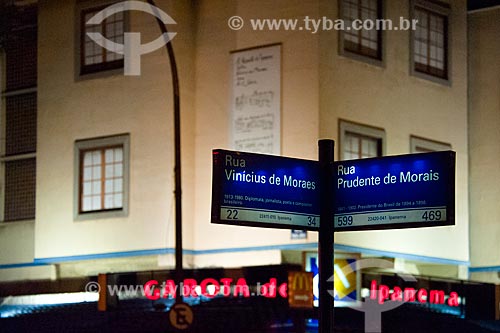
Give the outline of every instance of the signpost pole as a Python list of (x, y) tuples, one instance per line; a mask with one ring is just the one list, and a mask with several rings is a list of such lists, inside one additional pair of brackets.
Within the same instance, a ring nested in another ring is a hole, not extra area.
[(318, 142), (319, 148), (320, 182), (320, 216), (319, 239), (318, 249), (319, 259), (319, 333), (330, 333), (334, 332), (334, 322), (333, 318), (334, 312), (334, 297), (328, 292), (333, 290), (333, 281), (329, 282), (330, 277), (333, 277), (334, 271), (333, 267), (334, 263), (333, 247), (334, 243), (334, 209), (333, 205), (334, 201), (334, 190), (332, 184), (334, 156), (334, 140), (321, 140)]

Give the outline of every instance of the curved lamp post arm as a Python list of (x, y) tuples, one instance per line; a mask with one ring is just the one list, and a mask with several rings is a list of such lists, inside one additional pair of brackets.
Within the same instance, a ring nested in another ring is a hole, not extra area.
[[(175, 261), (175, 265), (176, 279), (178, 284), (182, 279), (183, 260), (182, 251), (182, 201), (181, 178), (181, 162), (180, 109), (180, 95), (179, 82), (176, 62), (172, 44), (169, 40), (165, 45), (168, 55), (170, 65), (172, 80), (174, 103), (174, 131), (175, 161), (174, 169), (175, 177)], [(156, 20), (163, 35), (168, 33), (167, 28), (157, 15)], [(176, 297), (176, 302), (181, 302), (182, 300), (181, 292), (180, 288), (177, 288)], [(147, 0), (154, 10), (157, 8), (153, 0)]]

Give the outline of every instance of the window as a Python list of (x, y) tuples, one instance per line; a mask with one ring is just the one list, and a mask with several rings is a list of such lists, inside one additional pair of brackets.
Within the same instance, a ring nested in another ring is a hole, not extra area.
[(37, 15), (36, 7), (33, 13), (28, 14), (33, 15), (32, 22), (33, 26), (27, 25), (12, 33), (6, 44), (6, 67), (7, 69), (5, 78), (7, 91), (19, 90), (29, 88), (36, 87), (37, 83), (37, 29), (36, 25)]
[[(364, 29), (359, 30), (355, 29), (346, 30), (340, 33), (341, 54), (350, 55), (359, 55), (363, 57), (378, 60), (382, 60), (382, 31), (375, 28), (370, 30)], [(382, 0), (342, 0), (340, 3), (340, 15), (344, 21), (346, 27), (352, 27), (354, 20), (373, 20), (382, 19)]]
[(427, 152), (440, 151), (451, 150), (451, 145), (447, 143), (444, 143), (419, 137), (415, 136), (410, 136), (410, 149), (411, 153), (423, 153)]
[(24, 159), (5, 161), (5, 190), (4, 213), (4, 220), (10, 222), (24, 220), (31, 220), (35, 218), (36, 172), (36, 158), (22, 158)]
[(412, 68), (414, 73), (446, 80), (448, 79), (448, 14), (446, 8), (442, 8), (434, 4), (425, 6), (426, 2), (417, 1), (413, 8), (413, 13), (412, 17), (418, 21), (415, 31), (412, 31), (412, 50), (413, 64)]
[(100, 33), (104, 38), (119, 44), (123, 45), (124, 41), (125, 19), (124, 12), (119, 12), (108, 17), (99, 24), (91, 25), (86, 23), (99, 12), (108, 6), (100, 6), (102, 7), (82, 9), (80, 13), (80, 74), (82, 75), (107, 70), (122, 68), (124, 64), (123, 55), (114, 52), (102, 47), (87, 35), (87, 33)]
[(37, 99), (36, 92), (28, 93), (24, 93), (12, 92), (5, 97), (6, 101), (5, 116), (5, 143), (4, 150), (5, 154), (2, 159), (3, 162), (5, 182), (4, 221), (14, 221), (31, 219), (35, 218), (36, 155), (37, 115)]
[(0, 174), (2, 178), (0, 182), (2, 197), (0, 201), (0, 219), (5, 222), (35, 220), (36, 194), (36, 159), (37, 137), (37, 12), (37, 5), (17, 6), (12, 22), (8, 22), (7, 28), (10, 32), (5, 41), (4, 47), (5, 63), (5, 83), (0, 104), (4, 106), (1, 110), (1, 133), (2, 143), (0, 147)]
[(89, 140), (77, 141), (75, 152), (75, 163), (77, 167), (76, 176), (77, 189), (75, 206), (76, 218), (93, 218), (105, 216), (122, 216), (128, 213), (127, 201), (128, 195), (128, 171), (129, 139), (128, 135), (116, 136)]
[(81, 151), (83, 164), (80, 169), (81, 171), (82, 184), (80, 198), (80, 212), (98, 211), (121, 208), (123, 207), (123, 146), (110, 147)]
[(380, 146), (379, 139), (350, 132), (346, 132), (344, 138), (345, 138), (345, 142), (343, 146), (344, 150), (344, 160), (357, 159), (365, 158), (374, 157), (380, 156), (379, 148)]
[(385, 139), (385, 130), (341, 120), (340, 123), (340, 159), (345, 160), (358, 159), (383, 156), (385, 151), (385, 147), (384, 143)]

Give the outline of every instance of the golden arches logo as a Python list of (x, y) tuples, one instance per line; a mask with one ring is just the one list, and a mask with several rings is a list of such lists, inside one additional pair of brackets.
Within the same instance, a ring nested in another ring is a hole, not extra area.
[(307, 291), (312, 290), (313, 285), (312, 284), (312, 274), (308, 272), (290, 272), (289, 281), (289, 288), (294, 291)]
[(288, 283), (289, 305), (292, 307), (313, 307), (313, 278), (312, 273), (308, 272), (296, 271), (298, 272), (289, 272), (288, 279)]

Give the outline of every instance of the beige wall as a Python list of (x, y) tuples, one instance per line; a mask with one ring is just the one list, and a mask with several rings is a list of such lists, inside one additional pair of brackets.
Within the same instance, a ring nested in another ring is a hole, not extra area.
[[(332, 31), (315, 34), (305, 31), (252, 31), (248, 26), (237, 32), (228, 29), (227, 19), (234, 15), (250, 18), (337, 18), (337, 3), (325, 0), (233, 1), (213, 0), (196, 2), (166, 0), (157, 2), (178, 23), (170, 28), (178, 33), (173, 42), (176, 53), (181, 83), (183, 179), (184, 248), (192, 250), (227, 249), (221, 253), (207, 253), (190, 257), (185, 265), (206, 266), (233, 266), (280, 263), (280, 250), (229, 253), (231, 249), (317, 242), (317, 234), (309, 231), (307, 240), (291, 241), (289, 230), (266, 229), (210, 224), (212, 148), (229, 148), (229, 131), (230, 51), (273, 43), (282, 43), (282, 155), (310, 159), (317, 159), (317, 139), (322, 138), (338, 139), (338, 122), (340, 118), (384, 128), (387, 135), (387, 154), (408, 154), (410, 134), (450, 143), (457, 154), (457, 219), (455, 227), (347, 233), (337, 234), (336, 242), (344, 245), (461, 261), (469, 261), (468, 217), (467, 86), (466, 21), (465, 0), (451, 2), (451, 87), (409, 76), (409, 32), (386, 32), (385, 65), (380, 67), (338, 56), (338, 33)], [(37, 208), (34, 251), (36, 259), (174, 247), (173, 182), (173, 137), (171, 83), (165, 49), (143, 56), (141, 77), (109, 76), (87, 80), (74, 80), (74, 35), (75, 3), (43, 0), (39, 3), (39, 52), (37, 182)], [(75, 222), (73, 218), (74, 140), (90, 138), (129, 132), (131, 140), (130, 212), (128, 217)], [(135, 260), (125, 265), (119, 260), (100, 263), (98, 267), (110, 267), (114, 270), (172, 265), (171, 258), (144, 257), (144, 263)], [(140, 14), (131, 17), (131, 30), (142, 33), (142, 41), (158, 37), (156, 23), (150, 15)], [(385, 13), (390, 18), (409, 17), (408, 1), (391, 2)], [(91, 271), (89, 263), (67, 267), (67, 274)], [(65, 17), (64, 28), (57, 24), (59, 17)]]
[[(462, 261), (469, 261), (468, 238), (468, 194), (467, 181), (468, 177), (467, 130), (466, 5), (466, 1), (451, 1), (450, 27), (451, 63), (450, 71), (451, 87), (415, 77), (409, 74), (409, 39), (409, 31), (385, 31), (385, 57), (384, 66), (375, 66), (337, 55), (338, 33), (323, 33), (320, 46), (322, 53), (320, 91), (321, 137), (338, 137), (338, 118), (386, 129), (387, 155), (405, 154), (410, 152), (410, 134), (449, 143), (457, 153), (456, 210), (456, 225), (452, 227), (426, 228), (398, 230), (340, 233), (335, 237), (337, 243), (366, 248)], [(391, 6), (386, 6), (386, 16), (397, 23), (400, 16), (409, 17), (409, 1), (390, 2)], [(332, 5), (327, 5), (323, 11), (336, 18), (337, 7)]]
[(5, 264), (27, 263), (31, 263), (33, 260), (35, 237), (34, 239), (34, 224), (32, 221), (22, 222), (0, 223), (0, 242), (1, 246), (0, 257), (0, 265)]
[[(166, 51), (162, 49), (142, 57), (142, 74), (137, 77), (125, 76), (121, 74), (92, 79), (75, 80), (74, 64), (75, 34), (75, 2), (57, 1), (40, 1), (39, 6), (39, 40), (38, 99), (37, 208), (35, 238), (35, 258), (41, 258), (163, 248), (173, 246), (173, 121), (171, 80)], [(75, 140), (111, 135), (130, 132), (130, 186), (129, 215), (125, 218), (111, 218), (78, 222), (73, 220), (73, 187), (74, 167), (73, 156)], [(184, 158), (183, 171), (185, 207), (185, 220), (192, 220), (193, 184), (193, 135), (194, 131), (193, 92), (193, 19), (189, 2), (167, 1), (158, 1), (158, 6), (166, 8), (178, 24), (174, 26), (178, 34), (174, 41), (181, 80), (183, 147)], [(159, 34), (159, 30), (152, 16), (145, 14), (131, 15), (131, 30), (142, 34), (142, 41), (154, 40)], [(64, 28), (62, 24), (55, 24), (61, 17), (65, 18)], [(191, 237), (185, 237), (187, 246), (191, 246)]]
[[(229, 127), (230, 51), (273, 43), (282, 43), (282, 106), (281, 111), (282, 137), (282, 155), (312, 159), (317, 159), (317, 139), (319, 135), (318, 94), (318, 38), (310, 33), (291, 31), (264, 32), (252, 31), (248, 25), (237, 33), (227, 27), (227, 19), (236, 14), (246, 19), (262, 17), (274, 18), (317, 17), (320, 9), (315, 1), (212, 1), (200, 1), (197, 35), (196, 70), (197, 79), (196, 94), (196, 209), (194, 224), (194, 249), (198, 250), (290, 244), (299, 242), (316, 241), (316, 234), (309, 232), (309, 239), (304, 241), (290, 241), (290, 230), (264, 229), (210, 224), (211, 186), (211, 151), (215, 148), (229, 149)], [(260, 264), (274, 263), (280, 258), (279, 250), (251, 253), (252, 260), (243, 258), (241, 254), (221, 254), (217, 256), (201, 255), (195, 258), (196, 265), (203, 266), (225, 265), (232, 266), (240, 266), (247, 263)]]
[[(314, 2), (277, 4), (263, 1), (245, 2), (233, 2), (231, 6), (223, 6), (221, 2), (210, 1), (210, 10), (202, 5), (198, 30), (197, 75), (197, 198), (195, 243), (197, 249), (282, 244), (290, 243), (288, 231), (252, 229), (248, 228), (207, 225), (210, 209), (210, 153), (211, 148), (228, 148), (228, 104), (229, 50), (277, 42), (283, 42), (282, 133), (282, 155), (316, 159), (318, 137), (337, 138), (338, 119), (341, 118), (385, 128), (387, 135), (387, 151), (390, 155), (409, 153), (409, 139), (411, 134), (451, 143), (457, 154), (457, 224), (453, 227), (375, 232), (341, 233), (335, 239), (340, 244), (463, 261), (468, 261), (467, 114), (466, 21), (465, 1), (453, 1), (450, 20), (452, 56), (451, 69), (451, 87), (409, 76), (409, 32), (386, 32), (386, 66), (379, 67), (339, 56), (337, 50), (337, 33), (330, 31), (315, 35), (304, 31), (255, 32), (248, 28), (235, 33), (227, 29), (225, 18), (238, 14), (244, 18), (302, 18), (307, 15), (313, 18), (324, 16), (337, 18), (337, 7), (335, 3), (323, 1), (318, 4)], [(408, 17), (409, 10), (407, 2), (391, 3), (386, 12), (388, 17), (398, 21), (400, 16)], [(204, 58), (209, 53), (221, 60), (216, 64)], [(310, 235), (310, 240), (314, 240), (316, 235)]]
[(1, 269), (0, 273), (0, 281), (5, 282), (29, 280), (53, 280), (57, 278), (56, 267), (52, 265), (44, 265), (42, 266), (21, 267)]
[[(470, 81), (470, 107), (469, 111), (470, 127), (470, 148), (471, 240), (471, 267), (500, 266), (500, 259), (498, 255), (500, 249), (500, 207), (498, 199), (500, 195), (500, 135), (500, 45), (499, 41), (500, 29), (500, 7), (494, 9), (482, 11), (469, 14)], [(500, 280), (495, 272), (493, 281), (498, 283)]]

